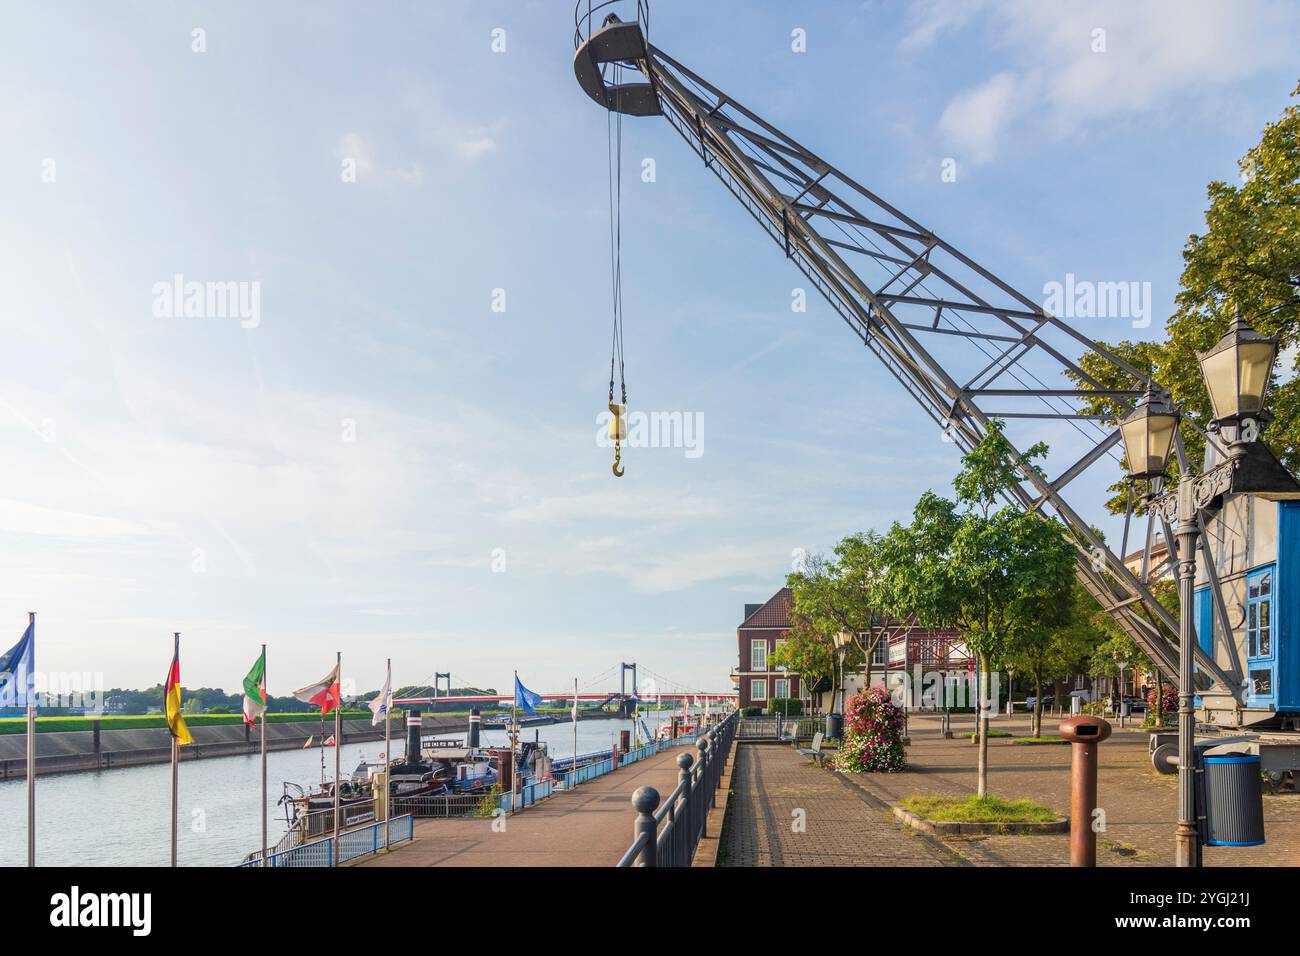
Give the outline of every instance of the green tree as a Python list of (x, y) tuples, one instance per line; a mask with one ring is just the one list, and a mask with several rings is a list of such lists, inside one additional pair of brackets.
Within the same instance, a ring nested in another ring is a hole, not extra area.
[[(1240, 160), (1241, 183), (1210, 182), (1204, 232), (1190, 235), (1183, 251), (1184, 266), (1174, 314), (1166, 321), (1166, 342), (1122, 342), (1104, 346), (1142, 371), (1153, 372), (1191, 421), (1203, 428), (1210, 423), (1211, 409), (1195, 353), (1213, 345), (1226, 331), (1236, 307), (1259, 333), (1279, 335), (1282, 349), (1300, 344), (1300, 105), (1293, 104), (1263, 130), (1260, 142)], [(1300, 470), (1300, 376), (1285, 375), (1289, 380), (1276, 385), (1269, 404), (1274, 417), (1262, 433), (1265, 441), (1291, 471)], [(1103, 388), (1133, 388), (1131, 380), (1090, 351), (1079, 364)], [(1183, 430), (1190, 462), (1198, 465), (1203, 461), (1204, 441), (1195, 429)], [(1123, 412), (1113, 399), (1101, 397), (1087, 401), (1087, 411), (1119, 417)], [(1122, 511), (1127, 497), (1121, 482), (1109, 504), (1113, 511)], [(1292, 351), (1291, 367), (1282, 373), (1300, 370), (1300, 352)], [(1291, 95), (1300, 96), (1300, 86)]]
[(1042, 737), (1042, 715), (1044, 690), (1047, 683), (1084, 669), (1101, 636), (1094, 619), (1099, 612), (1095, 601), (1076, 579), (1071, 589), (1068, 615), (1055, 626), (1042, 630), (1031, 627), (1018, 629), (1007, 649), (1005, 664), (1032, 679), (1036, 701), (1032, 714), (1032, 737)]
[[(980, 676), (1003, 664), (1018, 638), (1062, 624), (1068, 612), (1076, 554), (1059, 522), (999, 501), (1020, 481), (1016, 454), (1002, 433), (1002, 424), (994, 421), (979, 444), (964, 456), (954, 483), (957, 494), (955, 502), (926, 491), (916, 507), (911, 528), (891, 528), (887, 549), (899, 562), (888, 577), (895, 601), (912, 609), (918, 621), (929, 627), (955, 626), (976, 658)], [(978, 796), (988, 793), (988, 706), (981, 678), (977, 714), (978, 752)], [(1045, 445), (1037, 444), (1026, 453), (1024, 464), (1047, 453)], [(910, 559), (896, 550), (900, 547), (915, 549)]]

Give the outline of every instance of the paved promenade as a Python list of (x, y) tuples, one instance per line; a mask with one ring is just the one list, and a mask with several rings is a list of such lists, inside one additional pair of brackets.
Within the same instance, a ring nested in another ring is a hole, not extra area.
[[(738, 749), (731, 801), (721, 842), (720, 864), (736, 866), (851, 865), (913, 866), (956, 865), (997, 866), (1068, 865), (1068, 835), (1003, 836), (996, 835), (939, 839), (921, 836), (895, 822), (889, 808), (912, 795), (964, 796), (975, 793), (975, 747), (962, 733), (972, 730), (971, 720), (953, 719), (957, 738), (943, 739), (936, 718), (913, 716), (910, 722), (909, 770), (899, 774), (836, 775), (820, 769), (784, 745), (741, 745)], [(1099, 748), (1099, 804), (1106, 814), (1106, 830), (1099, 835), (1098, 863), (1102, 866), (1168, 866), (1173, 864), (1173, 835), (1177, 804), (1176, 777), (1155, 774), (1150, 767), (1146, 731), (1119, 730)], [(1070, 747), (1018, 745), (1005, 738), (990, 739), (990, 788), (994, 794), (1010, 799), (1027, 798), (1068, 814)], [(1265, 795), (1266, 845), (1252, 848), (1205, 848), (1205, 866), (1300, 866), (1300, 794)], [(993, 721), (992, 728), (1027, 735), (1027, 719), (1002, 717)], [(793, 826), (801, 810), (804, 830)]]
[(719, 866), (935, 866), (960, 864), (960, 859), (935, 840), (900, 826), (885, 806), (833, 774), (821, 770), (786, 745), (743, 744), (738, 746), (730, 800), (719, 855)]
[(631, 805), (631, 793), (643, 785), (655, 787), (664, 799), (678, 785), (677, 757), (684, 752), (699, 756), (694, 746), (675, 747), (555, 795), (504, 820), (504, 832), (495, 831), (491, 819), (477, 818), (416, 820), (414, 842), (357, 865), (427, 867), (438, 866), (509, 867), (544, 866), (614, 866), (632, 842), (634, 812)]

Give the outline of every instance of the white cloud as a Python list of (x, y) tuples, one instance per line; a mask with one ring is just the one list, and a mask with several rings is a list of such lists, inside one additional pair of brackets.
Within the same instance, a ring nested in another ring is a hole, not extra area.
[[(998, 154), (998, 136), (1016, 128), (1067, 137), (1098, 121), (1158, 109), (1176, 97), (1201, 96), (1267, 68), (1287, 62), (1297, 38), (1297, 21), (1287, 3), (1271, 0), (1228, 4), (1212, 0), (1151, 0), (1141, 3), (1111, 0), (1086, 4), (1054, 4), (1023, 0), (978, 7), (987, 43), (994, 45), (988, 58), (1003, 66), (996, 74), (954, 95), (940, 117), (939, 129), (974, 162), (986, 162)], [(910, 51), (932, 45), (942, 34), (955, 34), (973, 23), (973, 10), (962, 0), (932, 0), (915, 9), (901, 47)], [(1104, 51), (1097, 52), (1098, 30), (1104, 31)]]
[(939, 123), (940, 130), (952, 139), (972, 162), (987, 162), (996, 155), (998, 142), (1018, 109), (1018, 80), (1013, 74), (1005, 72), (994, 76), (979, 86), (959, 93), (950, 103), (941, 116)]
[(456, 141), (455, 148), (458, 154), (467, 160), (475, 160), (497, 149), (497, 142), (490, 136), (481, 136), (477, 138)]

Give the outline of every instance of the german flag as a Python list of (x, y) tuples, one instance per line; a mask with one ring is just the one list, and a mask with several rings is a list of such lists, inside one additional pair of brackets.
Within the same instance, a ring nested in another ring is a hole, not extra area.
[(179, 657), (179, 634), (175, 634), (174, 655), (165, 684), (165, 708), (167, 723), (171, 734), (180, 747), (194, 742), (181, 713), (181, 683)]

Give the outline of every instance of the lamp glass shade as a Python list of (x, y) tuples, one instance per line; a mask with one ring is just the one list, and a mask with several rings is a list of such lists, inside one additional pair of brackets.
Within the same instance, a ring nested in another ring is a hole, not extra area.
[(1129, 473), (1133, 477), (1151, 477), (1163, 474), (1173, 442), (1177, 423), (1177, 415), (1171, 410), (1149, 403), (1142, 403), (1120, 423), (1121, 437), (1124, 444)]
[(1200, 365), (1213, 408), (1215, 420), (1222, 421), (1257, 415), (1262, 411), (1277, 347), (1276, 340), (1261, 336), (1248, 329), (1241, 331), (1232, 330), (1212, 349), (1199, 355)]
[(835, 634), (833, 640), (836, 648), (842, 648), (847, 646), (850, 642), (852, 638), (851, 634), (847, 631), (840, 631)]

